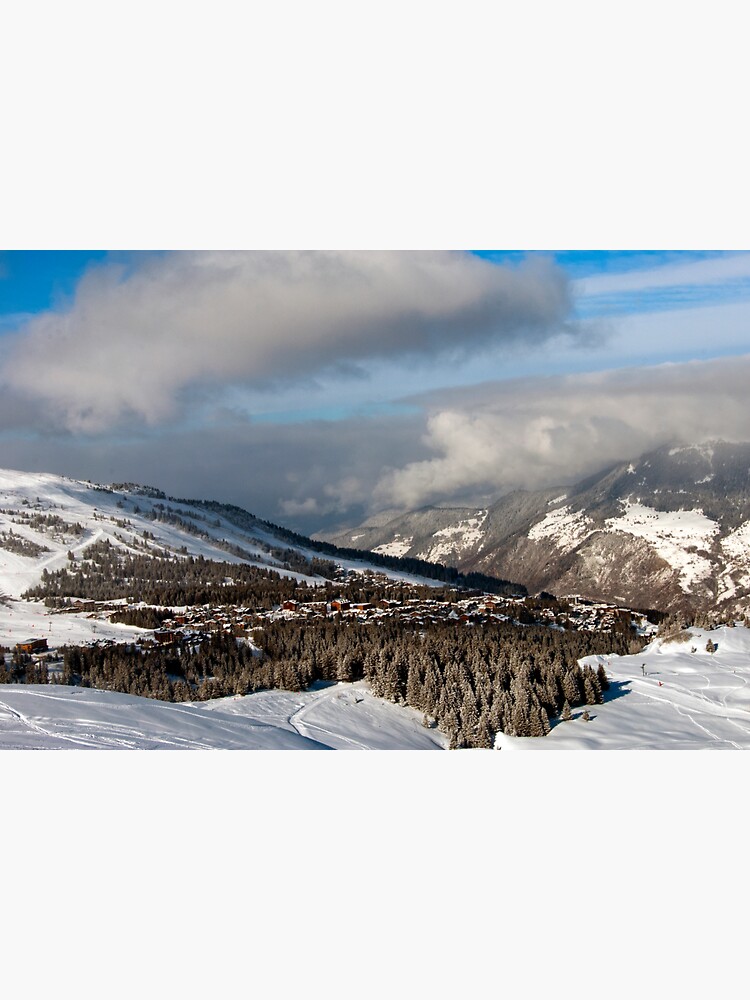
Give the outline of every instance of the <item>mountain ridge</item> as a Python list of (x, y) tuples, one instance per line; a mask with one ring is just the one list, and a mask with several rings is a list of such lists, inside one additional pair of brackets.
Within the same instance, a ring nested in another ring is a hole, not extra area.
[(672, 443), (625, 462), (612, 464), (575, 484), (535, 491), (513, 490), (485, 508), (427, 508), (399, 515), (381, 528), (366, 525), (326, 537), (339, 546), (355, 534), (360, 544), (375, 551), (397, 549), (402, 554), (427, 559), (438, 557), (466, 572), (477, 571), (516, 578), (532, 592), (543, 590), (671, 611), (697, 609), (710, 605), (744, 612), (750, 605), (750, 443), (712, 440), (696, 444)]
[[(419, 584), (469, 586), (461, 573), (451, 567), (439, 566), (418, 560), (379, 556), (352, 547), (343, 552), (328, 543), (316, 541), (259, 517), (238, 506), (213, 500), (173, 498), (157, 487), (134, 483), (101, 484), (48, 473), (31, 473), (0, 468), (0, 594), (17, 599), (41, 580), (41, 573), (59, 571), (96, 544), (107, 543), (131, 555), (149, 555), (174, 559), (191, 556), (229, 563), (250, 564), (316, 585), (335, 578), (337, 568), (357, 572), (374, 571)], [(507, 582), (487, 578), (488, 586), (523, 593), (524, 589)]]

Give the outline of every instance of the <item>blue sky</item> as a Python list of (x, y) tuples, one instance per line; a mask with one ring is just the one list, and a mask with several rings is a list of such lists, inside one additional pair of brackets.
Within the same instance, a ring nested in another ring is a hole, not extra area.
[(0, 330), (11, 328), (30, 316), (48, 309), (64, 306), (73, 296), (79, 281), (87, 269), (102, 263), (111, 263), (128, 268), (139, 255), (129, 252), (98, 250), (32, 250), (10, 251), (0, 251)]
[[(130, 479), (152, 482), (180, 495), (214, 495), (305, 531), (357, 520), (378, 509), (490, 499), (507, 489), (536, 487), (597, 470), (598, 465), (685, 434), (749, 437), (743, 380), (750, 342), (750, 252), (648, 250), (415, 252), (162, 252), (78, 251), (0, 251), (0, 464), (101, 480)], [(707, 395), (709, 385), (721, 393), (721, 405)]]

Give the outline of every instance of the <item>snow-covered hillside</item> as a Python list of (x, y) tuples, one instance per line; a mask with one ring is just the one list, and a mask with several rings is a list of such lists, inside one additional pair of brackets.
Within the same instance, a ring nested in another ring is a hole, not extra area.
[[(656, 639), (641, 652), (634, 656), (588, 657), (580, 661), (596, 667), (602, 662), (612, 685), (604, 695), (604, 703), (588, 709), (589, 721), (583, 719), (584, 708), (574, 709), (571, 722), (556, 721), (549, 735), (542, 739), (520, 739), (499, 734), (495, 747), (514, 750), (657, 749), (750, 749), (750, 628), (723, 626), (712, 630), (690, 628), (673, 640)], [(706, 649), (711, 642), (713, 653)]]
[[(248, 562), (272, 568), (280, 574), (319, 583), (321, 578), (283, 567), (284, 559), (271, 549), (290, 549), (310, 559), (320, 554), (310, 548), (289, 542), (270, 525), (238, 509), (167, 498), (157, 490), (133, 485), (110, 487), (48, 474), (0, 470), (0, 592), (15, 598), (40, 579), (43, 568), (51, 571), (65, 566), (71, 552), (74, 558), (95, 542), (107, 539), (114, 545), (140, 555), (145, 551), (175, 555), (193, 555), (231, 563)], [(366, 568), (368, 563), (356, 560), (338, 560), (344, 568)], [(393, 577), (428, 583), (420, 577), (392, 571)]]
[(371, 749), (426, 750), (446, 749), (447, 742), (437, 730), (424, 728), (421, 713), (374, 697), (363, 682), (352, 684), (320, 685), (306, 692), (269, 691), (241, 697), (223, 698), (208, 702), (174, 704), (112, 692), (53, 685), (0, 685), (0, 749), (253, 749), (278, 750)]
[[(39, 583), (45, 570), (50, 573), (80, 561), (92, 545), (105, 540), (121, 551), (137, 555), (165, 555), (179, 559), (190, 555), (232, 564), (245, 563), (271, 569), (281, 575), (317, 585), (325, 580), (306, 568), (304, 560), (320, 558), (320, 554), (275, 532), (273, 526), (237, 508), (175, 500), (152, 488), (133, 485), (105, 486), (49, 474), (0, 469), (0, 645), (9, 646), (33, 637), (45, 636), (51, 646), (105, 639), (125, 641), (143, 633), (141, 629), (110, 623), (104, 616), (53, 614), (39, 601), (20, 600), (23, 592)], [(337, 558), (336, 565), (352, 570), (374, 569), (398, 580), (433, 585), (436, 581), (394, 569), (375, 568), (360, 560)], [(290, 553), (300, 558), (292, 569), (284, 565)]]
[[(421, 713), (373, 697), (364, 682), (321, 685), (307, 692), (270, 691), (191, 704), (174, 704), (109, 692), (59, 686), (9, 685), (0, 686), (0, 749), (387, 749), (414, 750), (445, 749), (446, 741), (437, 730), (424, 728)], [(648, 749), (664, 750), (750, 749), (750, 628), (726, 626), (711, 630), (692, 628), (674, 640), (657, 639), (636, 656), (587, 657), (581, 663), (603, 664), (612, 683), (603, 704), (575, 709), (571, 721), (553, 720), (552, 732), (544, 738), (519, 738), (498, 734), (497, 749), (542, 752), (553, 750)]]

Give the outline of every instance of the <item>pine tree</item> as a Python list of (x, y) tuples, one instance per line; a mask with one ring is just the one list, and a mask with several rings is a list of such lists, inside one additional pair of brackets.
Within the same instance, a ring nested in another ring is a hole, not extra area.
[(551, 730), (551, 726), (549, 720), (548, 714), (543, 705), (540, 710), (540, 714), (542, 722), (543, 734), (545, 736), (549, 734)]
[(597, 704), (599, 700), (595, 686), (590, 676), (588, 674), (584, 676), (584, 693), (585, 703), (590, 705)]

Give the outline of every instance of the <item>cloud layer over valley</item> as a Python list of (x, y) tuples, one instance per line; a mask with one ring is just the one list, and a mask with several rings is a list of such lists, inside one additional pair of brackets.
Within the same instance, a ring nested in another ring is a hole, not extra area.
[(433, 455), (385, 474), (374, 491), (382, 503), (407, 509), (464, 495), (495, 495), (513, 488), (532, 489), (573, 482), (618, 461), (622, 461), (674, 440), (692, 442), (713, 438), (750, 440), (750, 410), (747, 404), (747, 386), (750, 375), (750, 355), (738, 358), (634, 368), (540, 379), (522, 379), (432, 394), (422, 400), (427, 415), (424, 442)]

